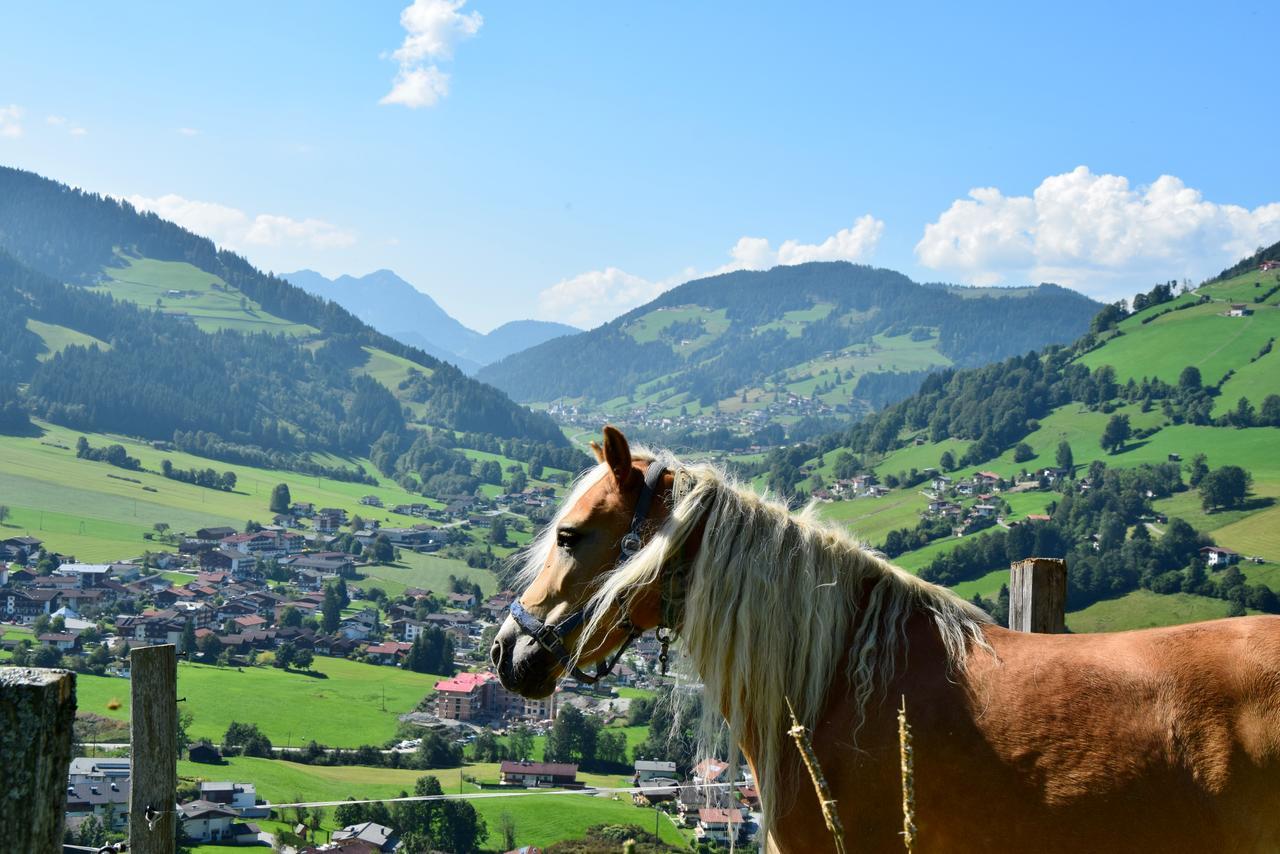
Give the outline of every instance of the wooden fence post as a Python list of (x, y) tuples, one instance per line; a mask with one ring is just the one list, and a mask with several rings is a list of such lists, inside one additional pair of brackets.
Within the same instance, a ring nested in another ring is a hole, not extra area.
[(75, 709), (75, 674), (64, 670), (0, 667), (0, 826), (3, 830), (3, 848), (10, 851), (61, 852), (63, 839), (67, 778), (72, 746)]
[(1067, 568), (1064, 560), (1049, 558), (1029, 558), (1011, 565), (1011, 573), (1009, 611), (1009, 625), (1012, 630), (1041, 633), (1063, 633), (1065, 629), (1065, 612), (1067, 581)]
[(173, 854), (176, 846), (177, 731), (176, 688), (176, 650), (173, 644), (135, 648), (130, 652), (131, 674), (131, 782), (128, 849), (131, 854)]

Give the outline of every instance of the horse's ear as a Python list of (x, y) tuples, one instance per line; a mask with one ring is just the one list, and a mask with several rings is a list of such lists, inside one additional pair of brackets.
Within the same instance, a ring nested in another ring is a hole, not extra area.
[(623, 434), (613, 426), (605, 426), (603, 433), (604, 441), (603, 445), (604, 461), (609, 467), (618, 485), (623, 487), (632, 473), (632, 459), (628, 442)]
[(605, 454), (604, 450), (598, 442), (592, 440), (589, 444), (590, 449), (595, 456), (598, 462), (604, 462), (605, 458)]

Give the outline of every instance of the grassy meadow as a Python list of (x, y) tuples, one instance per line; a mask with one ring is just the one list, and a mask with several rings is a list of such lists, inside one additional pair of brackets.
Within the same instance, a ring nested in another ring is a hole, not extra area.
[[(231, 720), (256, 723), (276, 746), (301, 745), (313, 740), (328, 746), (355, 747), (365, 744), (380, 745), (395, 736), (399, 715), (411, 711), (442, 677), (317, 655), (311, 674), (268, 667), (225, 668), (181, 662), (178, 673), (178, 696), (187, 698), (179, 708), (192, 714), (191, 736), (220, 742)], [(77, 680), (78, 709), (121, 720), (129, 719), (130, 683), (127, 679), (79, 674)]]

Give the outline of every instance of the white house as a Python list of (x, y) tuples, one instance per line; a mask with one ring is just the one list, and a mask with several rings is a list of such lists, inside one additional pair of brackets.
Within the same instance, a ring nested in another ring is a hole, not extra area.
[(198, 799), (179, 806), (179, 816), (183, 831), (187, 837), (198, 842), (214, 842), (231, 838), (231, 827), (239, 817), (238, 813), (228, 807), (206, 800)]
[(1206, 562), (1209, 567), (1225, 567), (1239, 562), (1240, 556), (1238, 553), (1230, 549), (1216, 546), (1207, 546), (1200, 549), (1200, 554), (1205, 558)]
[(638, 760), (634, 762), (635, 778), (636, 782), (645, 782), (652, 779), (674, 779), (676, 775), (676, 763), (671, 761), (647, 760)]

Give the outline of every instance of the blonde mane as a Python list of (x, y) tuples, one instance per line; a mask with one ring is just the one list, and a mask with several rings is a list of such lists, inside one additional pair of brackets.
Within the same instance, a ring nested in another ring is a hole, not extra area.
[[(848, 655), (847, 677), (861, 722), (873, 697), (891, 678), (898, 655), (905, 649), (905, 620), (916, 612), (933, 620), (953, 670), (963, 668), (971, 645), (986, 647), (981, 628), (990, 618), (954, 594), (896, 568), (859, 544), (845, 531), (816, 518), (811, 507), (793, 515), (783, 503), (764, 497), (710, 464), (671, 464), (675, 477), (669, 517), (636, 556), (601, 575), (587, 609), (592, 615), (579, 637), (589, 638), (616, 620), (615, 603), (627, 601), (633, 591), (654, 584), (681, 553), (686, 542), (705, 517), (704, 531), (691, 566), (683, 574), (684, 593), (678, 632), (691, 663), (705, 685), (704, 715), (723, 715), (733, 744), (750, 745), (767, 829), (778, 810), (781, 792), (792, 790), (778, 775), (783, 750), (795, 750), (786, 738), (789, 698), (801, 723), (813, 731), (840, 660)], [(529, 547), (521, 577), (528, 582), (541, 570), (554, 539), (555, 522)], [(562, 514), (608, 471), (603, 465), (584, 473), (561, 509)], [(653, 460), (653, 453), (632, 447), (633, 459)]]

